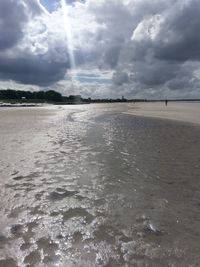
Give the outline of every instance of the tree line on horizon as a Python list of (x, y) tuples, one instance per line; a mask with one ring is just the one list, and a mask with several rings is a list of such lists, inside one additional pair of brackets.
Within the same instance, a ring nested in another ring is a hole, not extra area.
[(58, 102), (62, 102), (63, 98), (61, 94), (53, 90), (43, 91), (36, 91), (36, 92), (16, 90), (10, 89), (6, 89), (8, 90), (0, 90), (0, 99), (3, 100), (37, 100), (43, 102), (47, 101)]
[(60, 93), (53, 90), (43, 91), (26, 91), (10, 89), (3, 89), (5, 90), (0, 90), (0, 101), (2, 100), (16, 102), (32, 102), (43, 103), (47, 102), (56, 103), (70, 104), (97, 103), (108, 103), (129, 102), (145, 102), (148, 100), (144, 99), (127, 99), (122, 96), (122, 98), (111, 99), (111, 98), (96, 99), (86, 98), (86, 99), (81, 97), (81, 95), (76, 95), (64, 96)]

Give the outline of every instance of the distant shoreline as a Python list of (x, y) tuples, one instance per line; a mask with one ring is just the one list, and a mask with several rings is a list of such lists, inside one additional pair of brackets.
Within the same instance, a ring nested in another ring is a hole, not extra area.
[[(94, 105), (97, 104), (105, 105), (114, 104), (119, 104), (124, 105), (125, 109), (122, 114), (126, 114), (136, 116), (148, 117), (155, 118), (166, 119), (196, 124), (200, 125), (200, 102), (192, 101), (183, 102), (179, 101), (178, 102), (172, 101), (168, 101), (167, 107), (164, 101), (159, 102), (157, 101), (155, 102), (140, 102), (130, 103), (132, 102), (124, 103), (90, 103)], [(58, 104), (25, 103), (0, 103), (0, 109), (9, 108), (38, 108), (58, 106), (62, 106), (73, 105), (69, 104), (62, 105), (62, 103)]]
[(37, 104), (33, 103), (34, 104), (27, 104), (29, 103), (25, 104), (24, 103), (22, 104), (18, 103), (20, 104), (15, 104), (9, 103), (11, 104), (7, 103), (0, 103), (0, 108), (4, 108), (17, 107), (38, 107), (43, 106), (41, 104)]

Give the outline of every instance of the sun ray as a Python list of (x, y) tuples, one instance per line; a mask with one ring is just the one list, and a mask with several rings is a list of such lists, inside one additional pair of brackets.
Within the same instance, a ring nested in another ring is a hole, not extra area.
[(69, 55), (70, 65), (71, 69), (76, 69), (76, 65), (74, 53), (73, 37), (72, 32), (70, 20), (68, 12), (68, 6), (66, 4), (65, 0), (60, 0), (61, 2), (61, 6), (63, 19), (64, 27), (65, 32), (67, 41), (67, 47)]

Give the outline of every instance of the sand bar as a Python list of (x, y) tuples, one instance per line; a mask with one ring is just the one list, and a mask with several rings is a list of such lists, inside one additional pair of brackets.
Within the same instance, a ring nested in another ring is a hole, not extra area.
[(200, 124), (200, 102), (168, 102), (168, 104), (166, 107), (164, 102), (158, 102), (154, 103), (140, 103), (129, 105), (130, 109), (126, 112), (125, 113), (134, 115), (139, 116), (150, 117), (154, 117), (158, 118), (175, 120), (187, 122), (191, 123)]

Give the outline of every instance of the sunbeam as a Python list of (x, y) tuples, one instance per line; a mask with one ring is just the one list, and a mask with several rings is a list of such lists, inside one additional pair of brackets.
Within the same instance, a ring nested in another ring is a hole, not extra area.
[(64, 27), (66, 35), (67, 43), (67, 47), (69, 54), (70, 63), (71, 69), (75, 69), (76, 68), (76, 64), (74, 54), (73, 38), (72, 34), (70, 21), (68, 13), (68, 9), (65, 0), (59, 0), (61, 1), (61, 5), (63, 18)]

